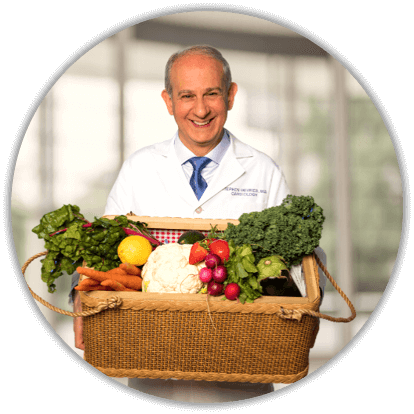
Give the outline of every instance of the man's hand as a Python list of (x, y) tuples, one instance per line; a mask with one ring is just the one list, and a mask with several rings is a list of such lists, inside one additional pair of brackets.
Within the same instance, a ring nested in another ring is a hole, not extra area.
[[(74, 320), (74, 325), (75, 343), (75, 347), (82, 350), (86, 350), (85, 349), (83, 338), (83, 321), (82, 317), (75, 317)], [(80, 312), (82, 312), (82, 309), (80, 296), (79, 292), (76, 291), (74, 295), (74, 301), (73, 310), (75, 313)]]

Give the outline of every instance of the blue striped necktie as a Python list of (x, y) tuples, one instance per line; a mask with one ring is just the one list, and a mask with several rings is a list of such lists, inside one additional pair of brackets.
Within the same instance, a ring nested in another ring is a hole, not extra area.
[(207, 187), (207, 183), (203, 177), (202, 178), (201, 172), (204, 168), (204, 167), (212, 160), (206, 157), (194, 157), (187, 160), (192, 164), (193, 168), (193, 173), (190, 179), (190, 184), (198, 200), (200, 199), (204, 192)]

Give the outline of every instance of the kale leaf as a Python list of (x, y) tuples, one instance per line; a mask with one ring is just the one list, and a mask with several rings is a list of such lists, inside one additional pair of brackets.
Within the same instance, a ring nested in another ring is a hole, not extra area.
[(227, 241), (232, 240), (236, 246), (241, 246), (247, 243), (252, 246), (256, 261), (272, 255), (281, 255), (289, 268), (294, 265), (300, 264), (304, 256), (311, 254), (318, 245), (321, 237), (324, 220), (323, 209), (315, 203), (313, 197), (288, 195), (279, 206), (271, 207), (259, 212), (244, 213), (240, 216), (238, 226), (230, 223), (221, 236)]

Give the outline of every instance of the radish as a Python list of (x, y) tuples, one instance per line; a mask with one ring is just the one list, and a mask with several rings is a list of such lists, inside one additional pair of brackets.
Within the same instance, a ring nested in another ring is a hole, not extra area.
[(213, 280), (209, 282), (207, 286), (207, 294), (214, 296), (220, 295), (222, 293), (224, 285), (220, 283), (217, 283), (217, 282)]
[(206, 267), (203, 267), (199, 272), (199, 276), (200, 280), (204, 283), (207, 283), (211, 281), (212, 279), (212, 270)]
[(235, 300), (239, 297), (241, 289), (237, 283), (231, 283), (226, 286), (225, 291), (224, 293), (226, 298), (230, 300)]
[(219, 283), (223, 283), (226, 280), (227, 276), (227, 271), (224, 265), (220, 265), (213, 269), (212, 272), (212, 276), (215, 281)]
[(205, 263), (207, 267), (212, 269), (216, 267), (221, 264), (221, 260), (219, 256), (211, 253), (207, 255), (205, 259)]

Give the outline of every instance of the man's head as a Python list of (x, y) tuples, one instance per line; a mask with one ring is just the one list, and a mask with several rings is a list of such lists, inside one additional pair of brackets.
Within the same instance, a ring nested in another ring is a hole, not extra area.
[(166, 65), (165, 70), (165, 88), (170, 97), (172, 93), (171, 74), (171, 69), (176, 60), (183, 56), (193, 54), (201, 54), (215, 59), (222, 64), (223, 70), (223, 80), (226, 87), (226, 91), (228, 91), (232, 82), (231, 70), (229, 65), (225, 58), (222, 56), (221, 52), (214, 48), (210, 46), (206, 45), (199, 45), (195, 46), (192, 46), (175, 53), (170, 57)]
[(220, 142), (223, 135), (223, 128), (227, 118), (227, 111), (233, 107), (234, 99), (237, 89), (237, 85), (231, 82), (231, 75), (229, 66), (218, 50), (208, 46), (194, 46), (171, 56), (166, 66), (165, 90), (161, 93), (170, 114), (174, 116), (178, 126), (180, 139), (192, 152), (199, 156), (205, 155)]

